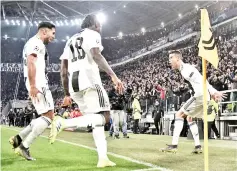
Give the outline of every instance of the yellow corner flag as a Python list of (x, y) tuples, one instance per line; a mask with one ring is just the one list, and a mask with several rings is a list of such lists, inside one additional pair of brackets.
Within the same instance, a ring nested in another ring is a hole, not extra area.
[(199, 54), (202, 58), (202, 62), (203, 80), (203, 101), (204, 121), (204, 169), (205, 171), (209, 171), (209, 167), (208, 148), (208, 134), (207, 115), (207, 93), (206, 88), (207, 90), (206, 73), (206, 61), (209, 61), (217, 70), (219, 60), (217, 51), (216, 42), (212, 33), (212, 31), (211, 27), (208, 13), (206, 9), (201, 9), (201, 36), (199, 44)]
[(208, 11), (205, 9), (201, 9), (201, 36), (200, 41), (198, 46), (199, 48), (199, 56), (200, 56), (209, 62), (217, 69), (219, 60), (217, 51), (216, 42), (212, 33), (212, 31), (209, 18)]

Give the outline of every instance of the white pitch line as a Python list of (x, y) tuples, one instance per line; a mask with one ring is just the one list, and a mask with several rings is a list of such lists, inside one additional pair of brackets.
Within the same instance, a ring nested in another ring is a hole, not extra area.
[[(107, 152), (107, 154), (108, 154), (115, 157), (126, 160), (131, 162), (136, 163), (150, 167), (150, 168), (147, 169), (151, 169), (155, 170), (154, 169), (162, 171), (172, 171), (172, 170), (158, 166), (159, 165), (154, 165), (154, 164), (138, 160), (128, 157), (114, 153), (110, 152)], [(67, 141), (60, 139), (55, 139), (58, 141), (68, 144), (77, 146), (87, 149), (95, 151), (97, 151), (96, 148), (94, 148), (80, 144)], [(3, 127), (3, 128), (19, 132), (20, 130), (8, 128), (7, 127)], [(41, 135), (40, 137), (48, 139), (48, 137), (46, 136)], [(138, 171), (144, 171), (142, 170), (135, 170)]]
[(159, 169), (155, 168), (147, 168), (149, 169), (144, 169), (132, 170), (130, 171), (157, 171)]

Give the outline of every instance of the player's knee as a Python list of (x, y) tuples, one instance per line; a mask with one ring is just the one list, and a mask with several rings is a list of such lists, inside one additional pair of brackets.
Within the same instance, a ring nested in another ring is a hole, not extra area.
[(183, 118), (187, 115), (184, 114), (184, 111), (183, 113), (180, 109), (175, 115), (176, 118)]
[(180, 111), (178, 111), (175, 115), (176, 118), (182, 118), (182, 112)]
[(54, 114), (53, 110), (51, 110), (47, 112), (41, 115), (44, 116), (52, 120), (53, 120), (54, 116)]
[(110, 121), (110, 111), (106, 111), (102, 112), (102, 113), (105, 119), (105, 123), (108, 124)]

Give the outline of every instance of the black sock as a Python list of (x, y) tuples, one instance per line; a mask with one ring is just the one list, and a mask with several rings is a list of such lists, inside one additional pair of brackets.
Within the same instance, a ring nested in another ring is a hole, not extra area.
[(18, 135), (16, 135), (17, 141), (18, 139), (19, 144), (21, 144), (22, 140), (20, 136)]

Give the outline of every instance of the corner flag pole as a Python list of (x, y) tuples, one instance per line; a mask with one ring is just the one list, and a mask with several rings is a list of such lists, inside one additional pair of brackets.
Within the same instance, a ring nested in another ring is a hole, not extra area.
[(208, 13), (209, 12), (205, 9), (201, 9), (201, 35), (198, 47), (199, 47), (199, 56), (202, 57), (202, 61), (203, 79), (203, 108), (204, 114), (203, 112), (204, 118), (204, 165), (205, 171), (209, 171), (208, 150), (208, 133), (207, 114), (207, 98), (208, 96), (206, 76), (206, 68), (207, 68), (206, 64), (207, 60), (210, 64), (211, 63), (217, 70), (219, 61), (217, 48), (215, 39), (214, 38)]
[(207, 112), (207, 93), (206, 88), (207, 90), (206, 74), (206, 62), (205, 58), (202, 58), (202, 63), (203, 79), (203, 103), (204, 119), (204, 169), (205, 171), (209, 171), (209, 160), (208, 156), (209, 158), (208, 145), (208, 133)]

